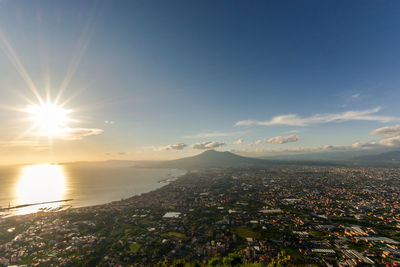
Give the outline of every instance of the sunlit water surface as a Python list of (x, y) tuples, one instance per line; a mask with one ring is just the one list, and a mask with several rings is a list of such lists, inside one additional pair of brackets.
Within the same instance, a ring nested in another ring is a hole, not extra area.
[(65, 200), (65, 196), (68, 185), (66, 176), (62, 167), (57, 165), (44, 164), (46, 165), (35, 165), (23, 167), (21, 173), (15, 186), (15, 205), (38, 204), (38, 205), (29, 206), (21, 208), (15, 210), (16, 213), (20, 214), (24, 214), (36, 212), (40, 210), (54, 209), (60, 206), (63, 202), (52, 202), (54, 201)]
[[(0, 213), (0, 217), (50, 211), (59, 210), (71, 207), (81, 207), (102, 204), (118, 200), (157, 189), (166, 184), (159, 182), (168, 179), (172, 179), (186, 173), (182, 170), (162, 169), (154, 169), (136, 168), (124, 166), (112, 167), (105, 167), (98, 165), (65, 165), (42, 164), (17, 167), (4, 167), (0, 168), (0, 205), (3, 209)], [(8, 210), (3, 210), (5, 208), (19, 206), (19, 208)]]

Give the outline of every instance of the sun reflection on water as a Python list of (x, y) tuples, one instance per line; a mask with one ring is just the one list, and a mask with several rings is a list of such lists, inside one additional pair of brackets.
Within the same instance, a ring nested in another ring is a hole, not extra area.
[(13, 203), (16, 205), (39, 204), (15, 209), (14, 213), (19, 215), (26, 214), (37, 212), (43, 210), (49, 210), (57, 208), (62, 204), (62, 202), (38, 204), (39, 203), (63, 200), (65, 198), (66, 188), (66, 178), (62, 166), (49, 164), (44, 164), (42, 165), (35, 165), (27, 166), (23, 168), (15, 187), (15, 199), (17, 203)]

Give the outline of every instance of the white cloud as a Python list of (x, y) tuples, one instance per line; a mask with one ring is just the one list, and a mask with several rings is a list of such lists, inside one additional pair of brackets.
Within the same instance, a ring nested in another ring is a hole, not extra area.
[(184, 137), (182, 138), (189, 138), (187, 139), (196, 138), (208, 138), (221, 137), (225, 137), (239, 135), (246, 133), (243, 131), (238, 131), (236, 132), (217, 132), (201, 133), (193, 135), (182, 136)]
[(393, 136), (395, 137), (381, 138), (383, 139), (379, 140), (379, 144), (383, 145), (381, 146), (392, 147), (400, 147), (400, 136)]
[(383, 137), (378, 141), (378, 144), (383, 146), (390, 147), (396, 147), (400, 146), (400, 124), (397, 125), (389, 126), (379, 128), (374, 130), (375, 131), (370, 132), (371, 135), (379, 135)]
[(237, 122), (234, 126), (250, 126), (254, 125), (267, 126), (278, 125), (301, 126), (305, 126), (313, 124), (319, 124), (333, 122), (340, 122), (357, 120), (370, 121), (388, 122), (398, 120), (398, 118), (387, 116), (371, 115), (380, 111), (382, 109), (380, 107), (376, 107), (376, 108), (358, 111), (348, 111), (340, 113), (326, 114), (318, 114), (308, 117), (299, 117), (298, 115), (294, 114), (281, 115), (273, 117), (272, 119), (267, 121), (247, 120)]
[(372, 135), (380, 135), (384, 137), (391, 137), (400, 136), (400, 124), (396, 125), (379, 128), (375, 130), (370, 133)]
[(244, 140), (241, 138), (240, 138), (233, 143), (233, 144), (238, 145), (239, 145), (243, 144)]
[(295, 135), (290, 135), (288, 136), (278, 136), (271, 138), (267, 140), (267, 143), (272, 144), (283, 144), (291, 142), (297, 142), (300, 138), (301, 140), (301, 136)]
[(183, 150), (186, 146), (187, 148), (187, 144), (183, 143), (177, 143), (175, 144), (171, 144), (160, 148), (160, 150)]
[(351, 147), (355, 149), (371, 149), (376, 148), (380, 146), (380, 144), (375, 141), (365, 142), (355, 141), (357, 142), (353, 143)]
[(90, 136), (93, 135), (98, 135), (103, 133), (104, 131), (105, 130), (94, 128), (69, 128), (69, 129), (65, 131), (61, 137), (62, 139), (69, 140), (80, 140), (84, 137)]
[(369, 149), (387, 147), (400, 147), (400, 124), (397, 125), (381, 127), (370, 132), (370, 135), (378, 135), (382, 138), (377, 141), (362, 142), (358, 141), (353, 144), (352, 145), (353, 148), (362, 149)]
[(212, 141), (210, 141), (208, 142), (197, 143), (191, 146), (193, 147), (191, 148), (196, 149), (201, 149), (199, 150), (210, 149), (217, 148), (227, 145), (224, 143)]

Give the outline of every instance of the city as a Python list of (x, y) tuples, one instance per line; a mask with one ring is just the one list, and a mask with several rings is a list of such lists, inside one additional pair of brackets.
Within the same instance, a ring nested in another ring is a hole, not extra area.
[(242, 264), (269, 264), (281, 254), (290, 259), (288, 263), (295, 265), (340, 266), (382, 265), (395, 266), (400, 263), (400, 169), (378, 168), (290, 167), (264, 168), (217, 169), (190, 172), (173, 182), (155, 191), (105, 205), (74, 209), (59, 212), (39, 213), (0, 220), (0, 263), (4, 265), (15, 264), (34, 266), (66, 266), (87, 265), (114, 266), (168, 264), (183, 262), (204, 265), (223, 264), (224, 258), (234, 253)]

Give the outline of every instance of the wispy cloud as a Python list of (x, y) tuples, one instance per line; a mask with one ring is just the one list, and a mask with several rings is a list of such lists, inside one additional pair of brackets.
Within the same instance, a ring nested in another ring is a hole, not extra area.
[(279, 136), (273, 137), (267, 140), (267, 143), (272, 144), (283, 144), (291, 142), (296, 142), (301, 139), (301, 136), (295, 135), (291, 135), (287, 136)]
[(0, 147), (7, 148), (30, 148), (36, 150), (47, 150), (49, 147), (48, 143), (44, 142), (40, 142), (39, 140), (13, 140), (9, 141), (0, 141)]
[(289, 130), (282, 133), (284, 134), (292, 134), (302, 132), (298, 129), (292, 129), (294, 130)]
[(197, 138), (208, 138), (223, 137), (227, 137), (232, 136), (245, 134), (247, 132), (245, 131), (238, 131), (234, 132), (216, 132), (200, 133), (193, 135), (187, 135), (182, 137), (185, 138), (192, 139)]
[(275, 116), (270, 120), (265, 121), (249, 120), (238, 121), (234, 126), (251, 126), (255, 125), (264, 126), (283, 125), (296, 126), (307, 126), (313, 124), (318, 124), (334, 122), (355, 121), (353, 120), (364, 121), (370, 121), (389, 122), (394, 121), (399, 119), (395, 117), (387, 116), (373, 115), (381, 110), (380, 106), (375, 108), (366, 110), (352, 111), (348, 111), (340, 113), (324, 114), (318, 114), (307, 117), (300, 117), (295, 114), (291, 114)]
[(104, 154), (108, 156), (114, 155), (121, 156), (125, 156), (129, 154), (130, 153), (122, 151), (120, 152), (105, 152)]
[(92, 128), (69, 128), (69, 129), (65, 131), (61, 137), (62, 139), (67, 140), (80, 140), (85, 137), (93, 135), (98, 135), (103, 133), (104, 132), (102, 129)]
[(220, 142), (211, 141), (207, 142), (197, 143), (191, 146), (193, 147), (191, 148), (196, 149), (203, 150), (208, 149), (219, 148), (226, 145), (227, 144)]
[(384, 137), (391, 137), (400, 136), (400, 124), (396, 125), (383, 127), (376, 129), (369, 134), (373, 135), (380, 135)]

